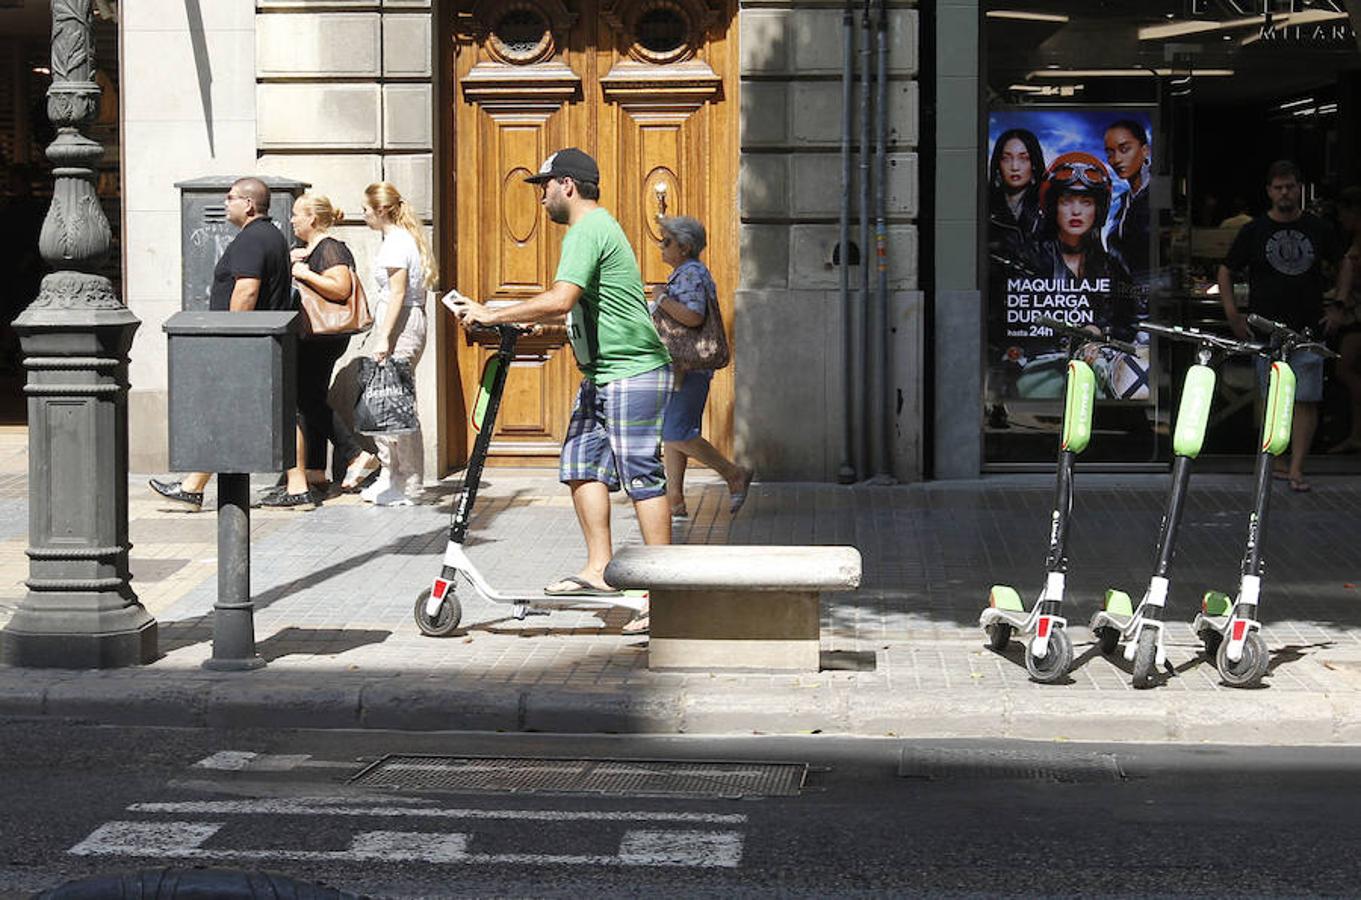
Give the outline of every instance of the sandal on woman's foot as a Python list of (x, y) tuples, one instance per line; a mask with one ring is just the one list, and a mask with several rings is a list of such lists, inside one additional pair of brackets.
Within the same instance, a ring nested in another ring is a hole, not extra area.
[(1312, 490), (1310, 483), (1302, 478), (1291, 478), (1289, 482), (1290, 491), (1298, 493), (1304, 493)]
[(650, 626), (649, 615), (646, 613), (640, 613), (621, 627), (621, 633), (627, 635), (633, 635), (644, 634), (648, 632)]
[(730, 493), (730, 514), (735, 515), (738, 513), (746, 501), (750, 486), (754, 478), (754, 470), (746, 469), (741, 481), (739, 489)]
[(341, 486), (342, 491), (350, 493), (359, 491), (368, 484), (381, 468), (381, 464), (376, 456), (366, 453), (361, 453), (348, 467)]

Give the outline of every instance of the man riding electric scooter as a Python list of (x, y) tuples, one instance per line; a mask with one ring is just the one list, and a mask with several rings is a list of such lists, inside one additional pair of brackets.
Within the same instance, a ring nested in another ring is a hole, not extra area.
[[(669, 544), (671, 527), (661, 450), (662, 416), (673, 385), (670, 357), (651, 321), (637, 258), (620, 225), (598, 202), (600, 174), (596, 161), (576, 147), (554, 152), (527, 181), (542, 187), (541, 202), (552, 222), (568, 226), (552, 287), (530, 299), (492, 307), (457, 296), (447, 304), (461, 323), (491, 325), (544, 322), (566, 315), (569, 340), (583, 376), (561, 454), (560, 479), (570, 487), (574, 508), (587, 545), (587, 561), (577, 573), (565, 575), (543, 590), (550, 597), (617, 597), (621, 594), (604, 581), (604, 571), (612, 556), (609, 493), (622, 487), (632, 499), (645, 544)], [(645, 612), (625, 627), (630, 633), (646, 630)]]

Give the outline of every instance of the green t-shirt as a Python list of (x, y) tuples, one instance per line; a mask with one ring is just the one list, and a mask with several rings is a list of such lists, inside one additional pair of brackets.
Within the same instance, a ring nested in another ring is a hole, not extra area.
[(577, 363), (585, 376), (598, 385), (654, 370), (670, 362), (669, 354), (658, 335), (648, 310), (642, 280), (635, 254), (618, 222), (604, 208), (597, 208), (569, 228), (563, 240), (561, 256), (555, 280), (578, 285), (584, 293), (568, 315), (569, 336)]

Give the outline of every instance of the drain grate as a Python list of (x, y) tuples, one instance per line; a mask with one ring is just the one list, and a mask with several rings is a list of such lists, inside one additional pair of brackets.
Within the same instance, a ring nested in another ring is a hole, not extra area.
[(965, 779), (1041, 781), (1065, 783), (1109, 783), (1122, 781), (1125, 776), (1113, 754), (1043, 754), (1031, 751), (1001, 750), (943, 750), (906, 747), (901, 751), (898, 774), (902, 777), (942, 780)]
[(799, 796), (808, 770), (807, 764), (657, 760), (582, 759), (388, 755), (356, 775), (350, 783), (368, 787), (465, 792), (555, 793), (712, 798)]

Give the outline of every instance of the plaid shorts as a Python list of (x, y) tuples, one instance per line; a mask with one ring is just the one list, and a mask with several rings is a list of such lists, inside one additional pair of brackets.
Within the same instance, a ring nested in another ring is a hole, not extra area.
[(669, 365), (599, 386), (585, 378), (581, 383), (561, 453), (560, 480), (565, 483), (575, 481), (597, 481), (605, 483), (611, 492), (623, 487), (632, 500), (642, 500), (664, 495), (666, 484), (661, 449), (664, 410), (672, 391), (673, 375)]

